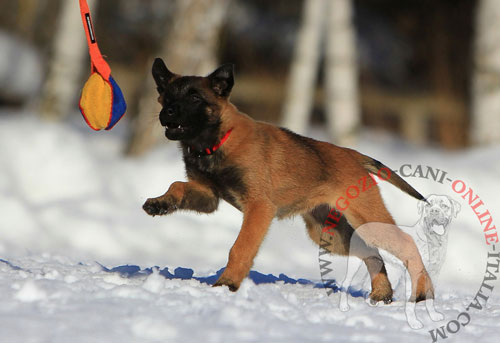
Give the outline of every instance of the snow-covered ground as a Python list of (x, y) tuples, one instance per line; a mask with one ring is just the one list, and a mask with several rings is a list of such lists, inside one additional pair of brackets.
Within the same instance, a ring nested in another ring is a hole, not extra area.
[[(461, 203), (461, 210), (453, 221), (449, 237), (447, 257), (437, 285), (436, 308), (445, 315), (445, 320), (437, 323), (430, 321), (423, 307), (417, 305), (417, 313), (424, 323), (424, 329), (413, 330), (407, 325), (401, 298), (390, 305), (373, 307), (367, 305), (362, 297), (349, 297), (351, 308), (347, 313), (338, 309), (339, 293), (327, 295), (326, 290), (307, 285), (275, 283), (256, 285), (248, 278), (236, 294), (224, 288), (212, 288), (195, 280), (166, 279), (156, 269), (184, 267), (193, 269), (197, 276), (212, 275), (226, 264), (228, 251), (237, 235), (242, 215), (224, 202), (216, 214), (200, 215), (182, 212), (166, 217), (148, 217), (141, 207), (146, 198), (163, 194), (171, 182), (184, 179), (183, 165), (176, 144), (164, 143), (142, 158), (122, 158), (125, 122), (119, 124), (110, 132), (92, 132), (75, 113), (72, 123), (46, 123), (27, 113), (0, 113), (0, 334), (0, 342), (237, 342), (300, 342), (313, 341), (336, 342), (432, 342), (430, 330), (449, 325), (448, 338), (438, 341), (469, 342), (476, 340), (494, 343), (499, 327), (500, 303), (497, 280), (488, 283), (495, 287), (484, 309), (470, 311), (471, 322), (454, 334), (456, 317), (467, 308), (483, 282), (489, 248), (486, 244), (481, 225), (466, 201), (452, 191), (450, 183), (440, 183), (417, 177), (406, 179), (424, 194), (448, 194)], [(389, 136), (365, 132), (357, 149), (380, 160), (395, 169), (405, 164), (428, 166), (446, 171), (451, 179), (461, 179), (477, 193), (494, 219), (500, 218), (499, 200), (500, 146), (452, 153), (430, 148), (415, 147)], [(252, 269), (262, 273), (300, 278), (321, 282), (317, 247), (307, 238), (301, 218), (274, 222)], [(419, 219), (415, 201), (392, 186), (382, 185), (383, 195), (398, 224), (412, 225)], [(329, 277), (342, 281), (345, 259), (338, 258)], [(138, 266), (143, 272), (125, 274), (109, 270), (126, 265)], [(321, 139), (321, 130), (311, 134)]]

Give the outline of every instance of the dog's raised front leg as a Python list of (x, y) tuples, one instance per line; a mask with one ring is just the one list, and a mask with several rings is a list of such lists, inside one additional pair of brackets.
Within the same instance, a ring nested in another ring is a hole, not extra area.
[(219, 199), (210, 188), (195, 181), (191, 181), (187, 182), (175, 182), (170, 186), (168, 191), (162, 196), (155, 198), (150, 198), (144, 203), (143, 208), (148, 214), (153, 216), (158, 215), (165, 215), (173, 212), (178, 209), (189, 210), (193, 210), (202, 213), (210, 213), (215, 211), (218, 207)]
[(223, 273), (214, 285), (215, 286), (227, 285), (231, 291), (236, 291), (239, 287), (242, 281), (248, 274), (253, 263), (253, 260), (256, 255), (261, 244), (276, 213), (276, 208), (271, 204), (263, 202), (253, 202), (245, 206), (243, 223), (238, 236), (233, 246), (230, 251), (228, 263)]

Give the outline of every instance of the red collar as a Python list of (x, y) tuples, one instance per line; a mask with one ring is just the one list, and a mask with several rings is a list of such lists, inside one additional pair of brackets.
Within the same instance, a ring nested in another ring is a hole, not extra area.
[[(216, 152), (227, 140), (233, 129), (232, 128), (228, 130), (220, 141), (219, 143), (210, 148), (205, 148), (204, 153), (205, 151), (206, 155), (210, 155)], [(200, 153), (199, 151), (198, 156), (201, 156), (201, 152)], [(192, 148), (187, 151), (191, 152)]]

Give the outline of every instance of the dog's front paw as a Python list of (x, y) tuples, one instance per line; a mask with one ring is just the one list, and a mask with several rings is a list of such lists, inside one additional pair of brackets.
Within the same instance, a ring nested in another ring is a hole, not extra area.
[(347, 292), (343, 292), (343, 290), (340, 295), (339, 307), (340, 311), (345, 312), (349, 310), (350, 308), (349, 304), (348, 303), (348, 297)]
[(421, 321), (416, 318), (408, 319), (410, 318), (408, 318), (407, 322), (411, 329), (417, 330), (422, 329), (424, 325), (423, 324)]
[(432, 321), (440, 321), (444, 319), (445, 318), (444, 314), (440, 313), (435, 310), (433, 311), (428, 311), (430, 317)]
[(213, 286), (213, 287), (226, 286), (228, 287), (230, 291), (235, 292), (238, 290), (239, 286), (240, 285), (236, 283), (230, 279), (225, 277), (221, 276), (218, 280)]
[(161, 197), (159, 198), (150, 198), (144, 203), (143, 208), (146, 213), (152, 216), (159, 215), (166, 215), (174, 212), (177, 208), (176, 204), (172, 201), (165, 200), (165, 199)]

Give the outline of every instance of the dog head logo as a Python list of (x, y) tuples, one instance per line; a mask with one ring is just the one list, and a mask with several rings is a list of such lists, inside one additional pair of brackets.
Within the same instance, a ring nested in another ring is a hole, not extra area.
[(426, 234), (430, 234), (433, 233), (441, 236), (448, 232), (448, 228), (453, 218), (456, 218), (461, 208), (460, 203), (446, 195), (431, 194), (427, 198), (427, 202), (418, 202), (418, 212), (420, 216), (420, 227), (426, 230)]
[(162, 107), (159, 117), (161, 124), (165, 129), (165, 134), (168, 139), (188, 142), (199, 137), (210, 136), (218, 132), (221, 121), (221, 111), (226, 104), (234, 83), (233, 70), (233, 64), (222, 65), (207, 77), (191, 76), (180, 76), (169, 71), (162, 59), (158, 58), (154, 62), (152, 69), (153, 77), (156, 83), (159, 96), (158, 100)]

